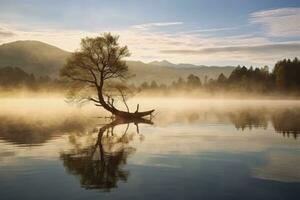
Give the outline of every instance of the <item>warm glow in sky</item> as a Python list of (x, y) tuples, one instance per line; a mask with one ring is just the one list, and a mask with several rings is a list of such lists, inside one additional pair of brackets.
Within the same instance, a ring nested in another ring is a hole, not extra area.
[(266, 64), (272, 66), (274, 62), (285, 57), (292, 58), (300, 55), (300, 1), (278, 0), (247, 0), (243, 1), (237, 0), (214, 0), (208, 1), (194, 0), (180, 1), (172, 0), (150, 1), (135, 0), (121, 1), (39, 1), (32, 0), (28, 1), (0, 0), (0, 44), (18, 40), (39, 40), (69, 51), (73, 51), (79, 47), (80, 38), (88, 36), (95, 36), (100, 33), (109, 31), (120, 35), (121, 42), (128, 45), (132, 55), (130, 59), (139, 60), (146, 62), (165, 59), (175, 63), (189, 63), (211, 65), (251, 65), (260, 66)]

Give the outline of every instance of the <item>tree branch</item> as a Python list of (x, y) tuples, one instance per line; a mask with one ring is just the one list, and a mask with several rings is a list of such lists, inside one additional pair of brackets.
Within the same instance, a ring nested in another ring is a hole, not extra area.
[(75, 81), (87, 82), (90, 83), (95, 84), (95, 82), (90, 80), (78, 78), (73, 78), (75, 77), (68, 76), (69, 78)]
[(98, 103), (100, 103), (100, 101), (95, 99), (91, 97), (88, 97), (88, 100)]
[(129, 108), (127, 104), (125, 95), (122, 90), (118, 88), (119, 93), (120, 92), (122, 99), (123, 102), (126, 107), (127, 111), (128, 112), (129, 112)]

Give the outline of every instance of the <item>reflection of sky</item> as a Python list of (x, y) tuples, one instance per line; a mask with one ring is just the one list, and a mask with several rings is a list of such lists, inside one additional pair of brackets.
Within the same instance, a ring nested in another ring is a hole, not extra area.
[(298, 147), (298, 150), (290, 151), (292, 150), (279, 150), (274, 152), (270, 151), (267, 158), (267, 163), (261, 166), (254, 168), (253, 172), (253, 176), (259, 178), (269, 180), (271, 180), (289, 182), (299, 182), (300, 178), (299, 166), (300, 160), (299, 154), (300, 152)]
[[(228, 118), (218, 117), (208, 114), (206, 118), (201, 115), (201, 110), (212, 111), (209, 107), (198, 109), (200, 104), (195, 103), (193, 111), (200, 113), (200, 117), (196, 120), (179, 122), (185, 117), (167, 119), (161, 123), (157, 122), (154, 126), (144, 125), (140, 126), (140, 136), (136, 135), (135, 140), (130, 145), (136, 148), (136, 152), (128, 158), (126, 168), (130, 173), (127, 183), (120, 183), (107, 198), (128, 198), (139, 199), (154, 193), (162, 198), (182, 199), (187, 198), (202, 198), (206, 199), (221, 198), (229, 199), (240, 198), (247, 199), (271, 198), (275, 199), (279, 197), (297, 199), (300, 179), (299, 170), (299, 159), (300, 143), (299, 139), (283, 137), (283, 134), (276, 133), (272, 125), (268, 123), (267, 127), (247, 128), (243, 130), (237, 129)], [(58, 194), (68, 198), (76, 198), (76, 194), (83, 198), (91, 198), (102, 194), (80, 189), (80, 182), (75, 177), (68, 175), (59, 158), (59, 153), (71, 149), (69, 133), (55, 135), (40, 145), (29, 145), (15, 144), (0, 138), (0, 196), (21, 197), (18, 195), (24, 195), (33, 199), (38, 197), (39, 192), (52, 198), (58, 198)], [(179, 108), (159, 106), (157, 113), (164, 109), (170, 113), (166, 118), (173, 115)], [(73, 109), (70, 115), (59, 108), (51, 112), (65, 113), (67, 118), (76, 117)], [(229, 102), (217, 109), (218, 116), (223, 112), (227, 113)], [(132, 124), (127, 133), (135, 133), (136, 127)], [(116, 127), (115, 132), (122, 132), (126, 125)], [(250, 113), (256, 113), (257, 109), (246, 107)], [(154, 120), (163, 120), (163, 115), (158, 115)], [(36, 187), (40, 188), (36, 195), (32, 190)], [(45, 123), (47, 114), (40, 118)], [(89, 141), (83, 137), (81, 142)], [(271, 110), (266, 107), (264, 111)], [(49, 183), (55, 185), (50, 187)], [(183, 115), (187, 113), (179, 112)]]
[[(266, 129), (242, 130), (237, 130), (231, 125), (215, 125), (185, 126), (178, 128), (178, 125), (161, 128), (145, 127), (143, 132), (146, 136), (145, 142), (139, 145), (137, 154), (141, 156), (135, 157), (134, 162), (139, 165), (154, 166), (169, 166), (181, 168), (184, 166), (168, 163), (168, 159), (161, 159), (162, 163), (156, 163), (155, 160), (160, 157), (167, 158), (171, 156), (179, 155), (189, 157), (196, 157), (215, 160), (214, 156), (224, 153), (237, 156), (236, 161), (243, 162), (239, 159), (252, 153), (252, 160), (255, 165), (255, 159), (264, 155), (260, 160), (264, 160), (264, 164), (258, 166), (254, 165), (248, 166), (253, 169), (253, 174), (258, 178), (265, 178), (286, 181), (300, 181), (298, 170), (299, 159), (295, 159), (299, 153), (299, 141), (292, 138), (284, 138), (279, 134), (275, 134), (272, 128)], [(264, 169), (266, 164), (267, 169), (272, 168), (276, 168), (276, 173), (265, 174), (268, 170)], [(228, 162), (232, 161), (225, 156), (224, 158), (217, 158), (221, 160)], [(280, 165), (286, 162), (290, 165)], [(295, 170), (288, 170), (293, 166)], [(277, 156), (275, 161), (272, 157)], [(290, 156), (282, 156), (287, 154)], [(289, 177), (294, 176), (293, 179)]]

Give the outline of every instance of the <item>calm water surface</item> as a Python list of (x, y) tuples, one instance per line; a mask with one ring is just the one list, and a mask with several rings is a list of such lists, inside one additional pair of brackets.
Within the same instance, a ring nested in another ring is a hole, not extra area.
[(300, 102), (294, 101), (223, 100), (175, 99), (136, 99), (131, 102), (134, 108), (138, 101), (143, 109), (156, 107), (156, 114), (152, 121), (142, 121), (129, 124), (104, 118), (108, 114), (100, 112), (92, 106), (76, 107), (68, 105), (61, 99), (38, 98), (32, 99), (6, 99), (0, 100), (0, 199), (149, 199), (287, 199), (300, 199)]

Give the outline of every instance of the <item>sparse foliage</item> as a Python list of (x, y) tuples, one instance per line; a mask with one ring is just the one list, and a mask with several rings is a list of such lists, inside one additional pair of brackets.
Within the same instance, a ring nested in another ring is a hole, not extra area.
[[(82, 39), (81, 44), (81, 48), (69, 58), (66, 65), (61, 69), (61, 76), (67, 78), (70, 82), (71, 99), (81, 101), (87, 100), (94, 102), (97, 106), (101, 106), (116, 116), (128, 117), (129, 109), (126, 102), (127, 96), (125, 92), (128, 89), (123, 81), (128, 78), (128, 67), (123, 59), (130, 56), (127, 46), (120, 46), (118, 42), (119, 36), (112, 35), (111, 33), (105, 33), (99, 37)], [(115, 101), (117, 97), (120, 97), (128, 112), (121, 111), (115, 107)], [(117, 91), (120, 95), (115, 95)]]

